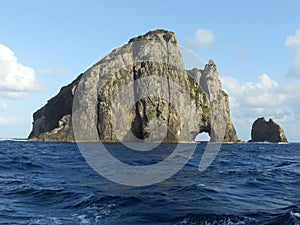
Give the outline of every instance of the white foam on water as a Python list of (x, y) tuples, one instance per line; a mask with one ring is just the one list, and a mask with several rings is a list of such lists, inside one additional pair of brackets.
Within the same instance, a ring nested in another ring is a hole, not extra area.
[(290, 215), (295, 218), (299, 218), (300, 220), (300, 213), (298, 212), (290, 212)]
[(24, 142), (25, 141), (26, 143), (27, 139), (15, 138), (0, 138), (0, 141), (11, 141)]
[(88, 220), (87, 215), (78, 215), (78, 218), (80, 222), (79, 223), (83, 225), (86, 224), (91, 224), (91, 221)]
[(75, 225), (76, 224), (84, 225), (91, 224), (100, 224), (104, 223), (108, 221), (113, 217), (116, 212), (114, 208), (115, 208), (115, 204), (109, 204), (102, 207), (92, 206), (85, 208), (81, 213), (77, 214), (73, 214), (71, 218), (72, 218), (73, 221), (76, 221)]
[(237, 220), (233, 220), (230, 218), (226, 218), (215, 220), (211, 219), (213, 220), (208, 219), (201, 221), (195, 221), (189, 217), (185, 217), (179, 224), (180, 225), (186, 225), (184, 224), (193, 225), (199, 225), (197, 224), (204, 225), (245, 225), (250, 223), (251, 222), (255, 222), (255, 220), (251, 218), (246, 217), (243, 219)]
[(37, 224), (42, 225), (46, 225), (50, 224), (57, 225), (63, 225), (64, 223), (57, 218), (55, 217), (39, 216), (41, 217), (31, 219), (31, 222), (30, 220), (29, 225), (33, 225)]

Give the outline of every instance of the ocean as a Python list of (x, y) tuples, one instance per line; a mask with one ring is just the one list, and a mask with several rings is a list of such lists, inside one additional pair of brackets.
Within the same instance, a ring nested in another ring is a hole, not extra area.
[[(93, 170), (84, 159), (75, 143), (56, 143), (3, 140), (0, 143), (0, 224), (130, 224), (166, 224), (184, 225), (188, 224), (219, 225), (269, 224), (288, 225), (300, 224), (300, 144), (295, 143), (285, 144), (266, 144), (262, 143), (240, 144), (223, 144), (217, 156), (210, 166), (202, 173), (198, 169), (200, 160), (205, 149), (206, 144), (198, 144), (194, 153), (185, 166), (176, 174), (162, 182), (146, 186), (136, 187), (117, 184), (103, 177)], [(115, 157), (135, 165), (143, 165), (146, 156), (140, 152), (132, 156), (121, 143), (111, 143), (106, 145)], [(151, 164), (167, 155), (174, 148), (174, 144), (161, 144), (155, 152), (147, 152), (147, 159), (152, 157)]]

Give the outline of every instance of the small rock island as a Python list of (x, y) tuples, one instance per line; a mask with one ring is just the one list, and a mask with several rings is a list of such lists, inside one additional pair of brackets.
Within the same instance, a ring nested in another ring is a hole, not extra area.
[(264, 117), (260, 117), (262, 118), (259, 118), (253, 123), (251, 133), (251, 140), (248, 142), (265, 142), (276, 143), (283, 142), (287, 143), (288, 142), (286, 136), (282, 127), (276, 123), (270, 117), (269, 121), (266, 121)]

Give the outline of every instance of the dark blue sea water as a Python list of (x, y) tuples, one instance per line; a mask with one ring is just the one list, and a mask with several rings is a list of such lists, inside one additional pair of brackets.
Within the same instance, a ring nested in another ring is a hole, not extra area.
[[(54, 143), (7, 141), (0, 141), (0, 224), (175, 224), (179, 225), (188, 224), (232, 225), (253, 224), (300, 224), (300, 144), (241, 144), (223, 145), (215, 160), (205, 172), (200, 173), (198, 169), (199, 162), (206, 145), (198, 145), (194, 155), (180, 172), (163, 182), (145, 187), (132, 187), (116, 184), (100, 176), (86, 163), (76, 145), (72, 143)], [(130, 162), (139, 164), (144, 162), (143, 153), (131, 157), (121, 144), (108, 144), (115, 157), (123, 158)], [(163, 144), (153, 153), (153, 157), (162, 155), (174, 147), (170, 144)]]

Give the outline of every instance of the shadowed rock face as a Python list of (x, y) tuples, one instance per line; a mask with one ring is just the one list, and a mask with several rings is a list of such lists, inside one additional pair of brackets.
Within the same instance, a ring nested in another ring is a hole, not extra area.
[(266, 121), (264, 117), (260, 118), (259, 118), (253, 123), (251, 133), (251, 138), (250, 142), (264, 142), (266, 141), (272, 143), (284, 142), (288, 142), (283, 129), (276, 123), (271, 119), (268, 120), (270, 121)]
[[(101, 141), (120, 141), (116, 135), (112, 126), (113, 109), (119, 112), (124, 111), (122, 104), (114, 105), (114, 100), (123, 87), (135, 81), (150, 78), (154, 75), (160, 79), (166, 81), (162, 84), (152, 83), (145, 85), (137, 85), (129, 91), (137, 100), (129, 114), (129, 121), (117, 124), (123, 130), (130, 130), (136, 138), (143, 140), (151, 136), (153, 141), (157, 140), (155, 134), (151, 133), (152, 120), (158, 121), (156, 125), (160, 127), (160, 131), (165, 133), (164, 141), (175, 141), (179, 140), (192, 141), (199, 132), (209, 132), (212, 141), (221, 142), (237, 142), (236, 132), (230, 118), (228, 95), (222, 90), (216, 65), (211, 59), (204, 69), (185, 70), (178, 46), (176, 37), (173, 32), (162, 30), (156, 30), (132, 39), (125, 45), (114, 50), (67, 86), (63, 87), (57, 95), (48, 101), (46, 105), (33, 114), (33, 128), (28, 140), (57, 141), (75, 141), (72, 124), (72, 113), (77, 110), (78, 105), (85, 110), (79, 122), (88, 127), (92, 119), (97, 125), (97, 135)], [(146, 91), (153, 93), (167, 92), (167, 96), (163, 98), (152, 96), (145, 97), (140, 99), (139, 96)], [(175, 93), (172, 84), (180, 85), (182, 92), (188, 93), (189, 98), (188, 102), (179, 92)], [(127, 102), (128, 94), (120, 97), (121, 102)], [(81, 141), (95, 141), (87, 135)], [(103, 84), (104, 76), (109, 73), (111, 77)], [(126, 140), (133, 140), (130, 135), (123, 135)], [(75, 109), (72, 107), (76, 99)], [(80, 93), (75, 91), (80, 88)], [(91, 87), (96, 87), (91, 91)]]

